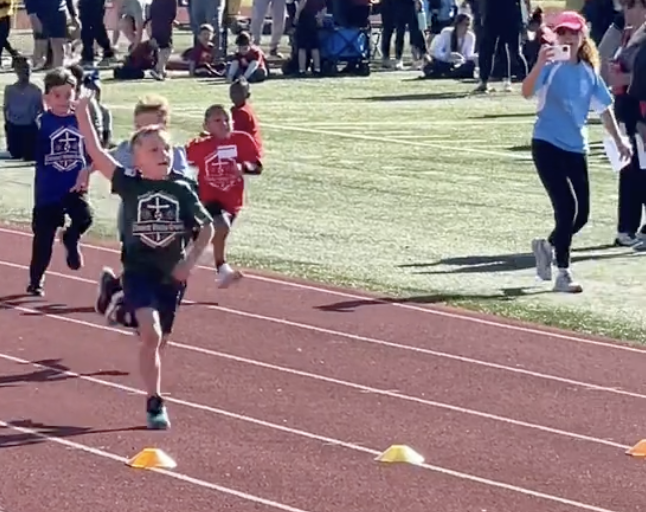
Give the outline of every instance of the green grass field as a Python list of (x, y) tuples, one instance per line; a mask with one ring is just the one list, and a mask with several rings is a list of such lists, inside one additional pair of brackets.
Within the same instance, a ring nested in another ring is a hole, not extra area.
[[(386, 72), (362, 78), (275, 80), (253, 87), (253, 103), (260, 118), (267, 151), (265, 175), (249, 181), (246, 207), (230, 241), (231, 258), (236, 264), (406, 297), (421, 303), (445, 303), (635, 341), (645, 341), (642, 304), (646, 295), (642, 281), (644, 262), (630, 250), (608, 248), (615, 234), (617, 178), (603, 159), (596, 144), (591, 156), (592, 214), (590, 223), (576, 240), (573, 269), (586, 290), (579, 296), (556, 295), (535, 280), (529, 248), (532, 237), (546, 235), (553, 224), (550, 207), (533, 169), (528, 150), (535, 106), (515, 93), (495, 93), (486, 97), (468, 96), (474, 85), (447, 81), (416, 80), (416, 72)], [(173, 103), (172, 132), (179, 144), (199, 132), (204, 108), (215, 102), (229, 103), (227, 87), (220, 83), (178, 77), (165, 82), (104, 82), (104, 102), (113, 109), (118, 140), (130, 132), (132, 107), (137, 98), (148, 93), (162, 93)], [(0, 211), (7, 222), (26, 223), (30, 214), (32, 170), (15, 162), (0, 162), (3, 184), (0, 188)], [(107, 184), (99, 176), (93, 181), (92, 196), (97, 212), (96, 235), (114, 236), (116, 199), (109, 196)], [(593, 142), (601, 141), (601, 127), (595, 123), (591, 128)], [(0, 75), (1, 86), (13, 79), (11, 73)]]

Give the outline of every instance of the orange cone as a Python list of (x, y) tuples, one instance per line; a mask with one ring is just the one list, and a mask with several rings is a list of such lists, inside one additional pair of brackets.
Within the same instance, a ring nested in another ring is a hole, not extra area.
[(643, 439), (631, 448), (626, 451), (628, 455), (639, 458), (646, 458), (646, 439)]
[(178, 465), (171, 457), (161, 450), (154, 448), (146, 448), (126, 462), (128, 466), (139, 469), (150, 469), (154, 468), (163, 469), (173, 469)]

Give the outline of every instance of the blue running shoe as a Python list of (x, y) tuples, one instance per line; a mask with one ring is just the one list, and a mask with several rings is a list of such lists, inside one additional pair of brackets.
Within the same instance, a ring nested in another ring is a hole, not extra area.
[(147, 427), (152, 430), (164, 430), (169, 429), (171, 425), (165, 405), (162, 398), (158, 396), (150, 396), (147, 401)]

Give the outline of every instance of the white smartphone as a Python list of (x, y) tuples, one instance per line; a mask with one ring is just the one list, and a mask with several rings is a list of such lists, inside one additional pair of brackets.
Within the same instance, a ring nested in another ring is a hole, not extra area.
[(553, 48), (553, 61), (565, 61), (569, 60), (571, 56), (570, 49), (570, 45), (555, 45)]

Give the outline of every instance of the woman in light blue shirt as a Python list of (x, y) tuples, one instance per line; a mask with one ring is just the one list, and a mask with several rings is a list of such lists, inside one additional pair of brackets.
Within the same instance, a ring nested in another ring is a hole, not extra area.
[(575, 12), (565, 11), (558, 16), (554, 24), (557, 45), (569, 47), (569, 59), (555, 60), (557, 47), (549, 45), (541, 48), (537, 62), (522, 84), (522, 95), (527, 98), (538, 95), (538, 112), (532, 138), (532, 155), (538, 175), (549, 196), (554, 211), (555, 227), (547, 239), (537, 239), (532, 242), (532, 249), (536, 260), (537, 274), (540, 279), (551, 281), (553, 252), (558, 270), (554, 290), (572, 293), (582, 292), (582, 287), (574, 281), (570, 269), (570, 253), (573, 235), (580, 231), (588, 221), (590, 206), (590, 195), (587, 163), (588, 141), (586, 122), (591, 107), (599, 114), (606, 130), (613, 138), (621, 155), (628, 158), (631, 154), (631, 146), (620, 133), (612, 108), (612, 95), (599, 74), (599, 55), (593, 42), (589, 39), (585, 19)]

